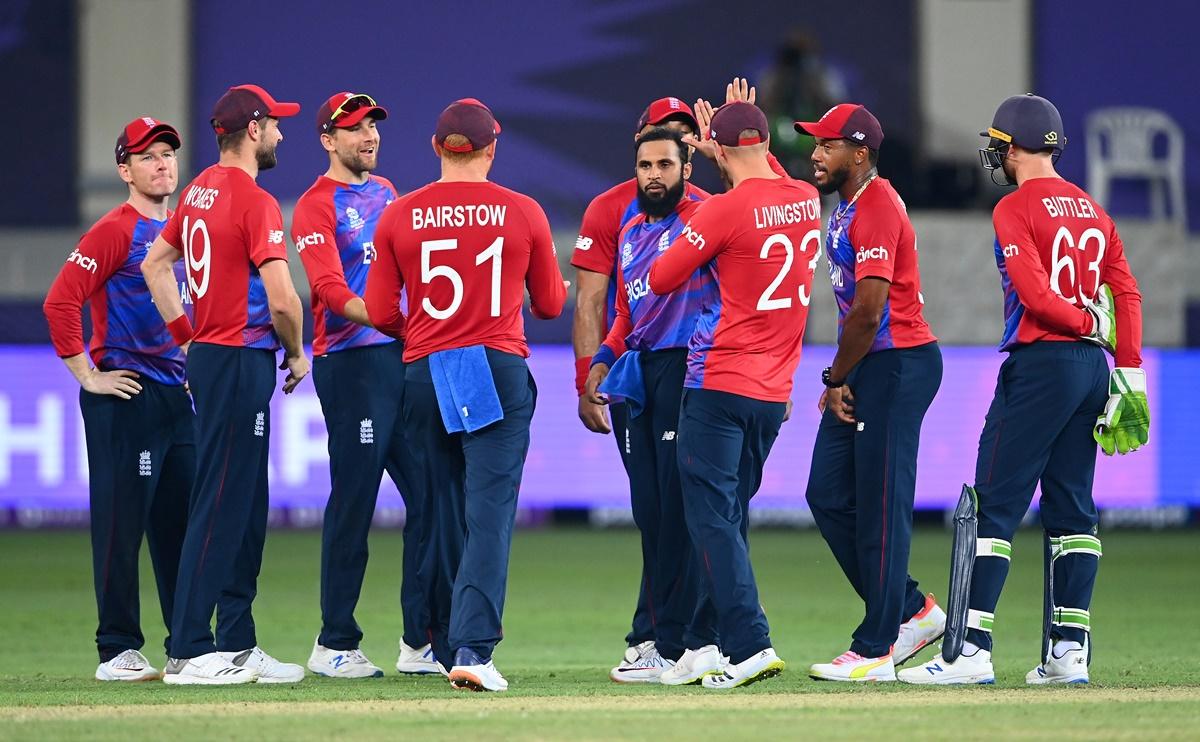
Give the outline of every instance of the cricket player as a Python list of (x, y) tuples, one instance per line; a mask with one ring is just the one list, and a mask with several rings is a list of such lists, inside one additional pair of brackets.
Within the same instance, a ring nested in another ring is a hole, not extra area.
[(329, 158), (329, 168), (297, 202), (293, 217), (292, 236), (308, 277), (314, 322), (313, 375), (329, 435), (331, 490), (325, 513), (322, 535), (321, 596), (322, 627), (307, 665), (316, 674), (337, 678), (381, 677), (384, 673), (359, 650), (363, 634), (354, 617), (368, 559), (367, 540), (383, 472), (386, 468), (404, 498), (406, 512), (401, 599), (404, 627), (397, 670), (409, 673), (439, 672), (428, 643), (427, 597), (419, 582), (423, 513), (407, 482), (407, 448), (399, 425), (404, 391), (403, 344), (372, 328), (362, 297), (375, 256), (374, 233), (383, 209), (398, 197), (391, 182), (371, 173), (377, 167), (380, 135), (376, 124), (388, 115), (368, 94), (341, 92), (324, 101), (317, 112), (317, 135)]
[[(186, 529), (188, 502), (195, 471), (191, 400), (186, 392), (184, 358), (154, 306), (139, 267), (149, 247), (168, 221), (168, 200), (177, 187), (180, 136), (173, 126), (147, 116), (129, 121), (117, 138), (115, 152), (117, 174), (128, 185), (128, 200), (105, 215), (80, 239), (51, 286), (44, 307), (55, 350), (78, 381), (88, 456), (93, 569), (99, 624), (95, 635), (100, 659), (94, 678), (106, 681), (140, 681), (158, 679), (159, 673), (140, 651), (145, 642), (140, 624), (138, 557), (144, 533), (155, 574), (163, 620), (169, 631), (164, 648), (170, 649), (170, 629), (181, 544)], [(82, 341), (81, 310), (90, 301), (93, 332), (90, 343), (90, 362)], [(171, 278), (172, 290), (191, 307), (181, 268)]]
[[(398, 199), (385, 210), (374, 235), (378, 257), (369, 274), (365, 299), (369, 319), (382, 332), (405, 339), (404, 432), (415, 463), (410, 487), (431, 506), (436, 529), (430, 545), (435, 554), (430, 604), (433, 649), (455, 689), (504, 691), (509, 684), (493, 663), (493, 651), (500, 640), (511, 538), (537, 388), (525, 360), (529, 355), (520, 308), (527, 288), (534, 316), (549, 319), (561, 313), (567, 290), (558, 270), (550, 228), (542, 209), (531, 199), (486, 180), (495, 158), (500, 127), (489, 108), (474, 98), (451, 103), (439, 116), (431, 145), (441, 162), (441, 179)], [(408, 323), (400, 309), (401, 290), (407, 291)]]
[[(629, 474), (628, 456), (633, 444), (627, 437), (627, 411), (624, 402), (615, 401), (608, 406), (611, 424), (605, 414), (606, 407), (595, 403), (583, 391), (592, 360), (615, 316), (615, 304), (619, 282), (615, 278), (619, 256), (618, 239), (621, 231), (639, 212), (637, 178), (631, 178), (596, 196), (586, 209), (572, 256), (572, 264), (576, 269), (576, 299), (572, 335), (576, 358), (576, 390), (579, 397), (579, 418), (590, 431), (603, 434), (617, 431), (614, 436), (623, 465)], [(649, 602), (648, 583), (656, 569), (657, 545), (645, 535), (657, 532), (659, 512), (656, 500), (642, 501), (631, 480), (631, 502), (635, 523), (643, 535), (643, 565), (637, 604), (626, 641), (627, 647), (619, 667), (630, 667), (645, 655), (653, 662), (654, 610)], [(664, 97), (651, 102), (640, 116), (635, 129), (635, 138), (661, 126), (685, 135), (697, 134), (697, 122), (691, 107), (677, 97)], [(708, 195), (685, 178), (685, 200), (700, 200)]]
[[(688, 673), (687, 682), (694, 682), (720, 665), (714, 626), (704, 637), (685, 636), (698, 605), (697, 572), (692, 546), (684, 525), (682, 495), (676, 449), (680, 403), (687, 366), (687, 346), (699, 317), (704, 287), (716, 280), (710, 269), (697, 269), (686, 288), (667, 295), (652, 294), (647, 283), (650, 266), (681, 232), (700, 202), (684, 196), (691, 169), (690, 150), (677, 132), (664, 127), (652, 127), (635, 142), (635, 170), (638, 213), (622, 228), (616, 278), (616, 318), (604, 343), (594, 355), (584, 397), (593, 404), (604, 405), (608, 392), (626, 401), (628, 454), (632, 498), (643, 511), (638, 521), (645, 552), (654, 555), (646, 564), (656, 570), (646, 576), (647, 597), (652, 619), (653, 643), (631, 662), (626, 661), (611, 670), (610, 678), (617, 682), (659, 682), (664, 671), (675, 668), (687, 649), (689, 663), (697, 666), (699, 674)], [(694, 663), (690, 646), (704, 649), (701, 663)]]
[[(963, 493), (978, 503), (975, 539), (956, 539), (954, 573), (967, 566), (962, 616), (951, 610), (950, 623), (965, 629), (965, 638), (948, 645), (957, 631), (948, 626), (942, 653), (923, 665), (900, 672), (900, 681), (921, 684), (994, 683), (991, 636), (995, 610), (1009, 569), (1013, 536), (1040, 483), (1039, 515), (1046, 535), (1045, 621), (1041, 662), (1025, 676), (1027, 684), (1088, 683), (1090, 605), (1101, 553), (1097, 512), (1092, 495), (1097, 442), (1106, 455), (1129, 453), (1147, 442), (1149, 425), (1145, 375), (1141, 367), (1141, 296), (1113, 221), (1087, 193), (1058, 175), (1054, 164), (1067, 143), (1060, 113), (1049, 100), (1029, 94), (1009, 97), (996, 109), (980, 158), (985, 168), (1018, 188), (998, 202), (993, 214), (995, 256), (1004, 294), (1005, 325), (1000, 349), (1006, 353), (980, 439), (974, 486)], [(1110, 373), (1103, 349), (1115, 347), (1115, 367)]]
[(820, 200), (813, 186), (779, 175), (768, 160), (769, 128), (764, 113), (748, 101), (735, 101), (718, 108), (708, 127), (718, 165), (732, 190), (705, 200), (673, 243), (652, 265), (649, 275), (650, 290), (662, 296), (681, 289), (700, 267), (707, 266), (718, 276), (715, 285), (705, 291), (701, 315), (690, 340), (677, 440), (685, 519), (702, 567), (702, 584), (715, 612), (722, 653), (730, 659), (723, 671), (703, 677), (704, 688), (730, 689), (778, 674), (785, 666), (773, 649), (750, 561), (745, 527), (749, 501), (760, 485), (762, 468), (785, 417), (807, 317), (814, 268), (819, 258)]
[(829, 221), (825, 247), (838, 311), (838, 347), (832, 364), (821, 376), (826, 388), (817, 404), (822, 414), (814, 447), (806, 497), (818, 526), (845, 575), (865, 603), (865, 616), (853, 633), (850, 649), (829, 663), (812, 664), (809, 674), (816, 679), (844, 681), (895, 681), (895, 667), (943, 634), (945, 615), (932, 596), (924, 596), (908, 573), (918, 448), (922, 420), (939, 387), (942, 374), (941, 352), (924, 317), (915, 235), (900, 196), (875, 168), (884, 133), (877, 119), (862, 105), (841, 103), (815, 122), (796, 122), (795, 128), (816, 138), (812, 159), (818, 190), (842, 196)]
[[(157, 307), (177, 343), (187, 346), (187, 374), (196, 409), (197, 471), (177, 585), (169, 659), (163, 680), (170, 684), (220, 685), (250, 682), (287, 683), (303, 680), (303, 666), (277, 661), (258, 647), (251, 610), (265, 541), (268, 504), (267, 461), (276, 349), (284, 347), (285, 393), (290, 393), (310, 371), (301, 340), (302, 308), (288, 272), (282, 215), (275, 199), (254, 182), (259, 172), (275, 166), (280, 118), (297, 114), (299, 104), (278, 102), (259, 86), (241, 85), (229, 89), (215, 104), (211, 118), (221, 160), (204, 171), (185, 188), (178, 208), (149, 251), (142, 268)], [(182, 256), (195, 309), (195, 332), (184, 316), (171, 271)], [(214, 610), (218, 613), (215, 639), (210, 626)]]

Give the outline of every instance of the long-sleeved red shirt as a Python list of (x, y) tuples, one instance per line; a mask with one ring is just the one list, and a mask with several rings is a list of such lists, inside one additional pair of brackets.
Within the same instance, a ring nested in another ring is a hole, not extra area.
[(1000, 350), (1039, 341), (1075, 341), (1092, 331), (1093, 320), (1082, 307), (1094, 298), (1103, 283), (1113, 291), (1118, 341), (1116, 364), (1123, 367), (1140, 367), (1142, 338), (1141, 295), (1124, 254), (1123, 245), (1112, 219), (1078, 186), (1059, 178), (1038, 178), (1027, 181), (1000, 201), (992, 215), (996, 233), (995, 254), (1005, 296), (1005, 328)]
[[(540, 318), (553, 318), (561, 314), (567, 292), (559, 270), (550, 227), (542, 209), (532, 198), (489, 182), (436, 182), (401, 197), (385, 209), (375, 233), (376, 260), (369, 274), (364, 298), (371, 321), (382, 332), (406, 340), (404, 360), (412, 361), (441, 350), (480, 345), (525, 357), (529, 356), (521, 311), (527, 287), (533, 315)], [(406, 289), (409, 312), (407, 322), (400, 308), (401, 289)]]

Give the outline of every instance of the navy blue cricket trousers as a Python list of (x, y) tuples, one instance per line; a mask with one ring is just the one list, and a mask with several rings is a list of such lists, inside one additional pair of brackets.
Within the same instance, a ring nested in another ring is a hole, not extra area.
[[(771, 646), (768, 623), (762, 611), (749, 555), (748, 536), (748, 503), (759, 487), (764, 464), (784, 419), (786, 405), (715, 390), (684, 388), (682, 398), (678, 436), (678, 458), (683, 491), (685, 521), (698, 558), (702, 585), (709, 607), (700, 609), (715, 618), (722, 652), (736, 664)], [(703, 614), (696, 621), (704, 624)]]
[(823, 415), (815, 442), (806, 497), (817, 524), (845, 575), (865, 604), (865, 617), (853, 633), (850, 649), (865, 657), (881, 657), (890, 653), (901, 624), (923, 608), (924, 598), (908, 571), (920, 430), (926, 411), (937, 393), (942, 376), (942, 356), (936, 342), (918, 347), (871, 352), (856, 365), (847, 380), (854, 398), (855, 424), (842, 423), (829, 409)]
[[(631, 624), (631, 630), (626, 636), (626, 643), (630, 646), (655, 639), (654, 624), (650, 608), (649, 587), (654, 563), (646, 561), (646, 554), (643, 549), (643, 564), (639, 584), (638, 598)], [(630, 466), (629, 459), (632, 443), (628, 426), (628, 407), (622, 402), (615, 402), (608, 406), (614, 437), (624, 470), (630, 477)], [(633, 495), (631, 486), (631, 501)]]
[(382, 474), (386, 470), (402, 495), (406, 510), (401, 597), (405, 644), (419, 648), (428, 642), (428, 593), (422, 582), (421, 560), (427, 552), (424, 507), (408, 483), (409, 457), (401, 422), (405, 383), (402, 343), (390, 343), (338, 351), (314, 359), (313, 376), (328, 431), (331, 489), (323, 520), (321, 563), (321, 594), (322, 628), (318, 642), (329, 649), (357, 649), (364, 633), (354, 618), (368, 561), (368, 535), (375, 510)]
[(188, 503), (195, 473), (195, 451), (191, 400), (182, 385), (166, 385), (141, 376), (142, 391), (127, 401), (115, 396), (79, 391), (88, 454), (92, 557), (98, 620), (96, 639), (101, 663), (129, 649), (141, 649), (144, 644), (140, 621), (138, 558), (144, 533), (158, 588), (159, 602), (167, 635), (164, 645), (168, 651), (180, 552), (187, 524)]
[[(1040, 519), (1048, 536), (1094, 534), (1099, 518), (1092, 496), (1097, 448), (1091, 430), (1107, 403), (1109, 368), (1103, 349), (1085, 342), (1040, 342), (1014, 348), (1000, 367), (995, 392), (980, 438), (975, 480), (978, 497), (978, 537), (1011, 540), (1031, 503), (1037, 484), (1041, 484)], [(1098, 564), (1095, 557), (1060, 558), (1055, 566), (1055, 605), (1089, 609)], [(994, 614), (1011, 562), (1005, 558), (976, 559), (969, 608)], [(1053, 626), (1053, 637), (1083, 642), (1086, 633), (1080, 628)], [(967, 639), (989, 651), (993, 645), (990, 632), (970, 629)]]
[(413, 457), (411, 488), (427, 503), (432, 525), (430, 544), (434, 562), (430, 576), (430, 634), (435, 656), (447, 669), (453, 666), (457, 649), (467, 647), (487, 660), (501, 639), (509, 557), (521, 477), (528, 446), (537, 389), (524, 358), (488, 348), (486, 353), (504, 415), (503, 419), (472, 433), (446, 433), (432, 382), (428, 357), (407, 364), (404, 406), (404, 433)]
[(646, 575), (644, 592), (657, 650), (668, 659), (677, 660), (686, 648), (685, 632), (696, 611), (699, 577), (694, 553), (684, 519), (682, 486), (679, 473), (677, 446), (680, 409), (687, 366), (687, 348), (641, 352), (640, 359), (645, 385), (645, 406), (639, 415), (628, 420), (630, 451), (628, 458), (633, 516), (639, 529)]
[[(251, 606), (255, 596), (265, 540), (268, 506), (267, 464), (270, 429), (270, 400), (274, 390), (276, 367), (274, 351), (193, 342), (188, 354), (187, 365), (189, 384), (194, 399), (197, 466), (186, 535), (183, 542), (173, 616), (170, 658), (185, 659), (216, 651), (241, 651), (257, 645)], [(215, 608), (217, 616), (216, 641), (210, 627)]]

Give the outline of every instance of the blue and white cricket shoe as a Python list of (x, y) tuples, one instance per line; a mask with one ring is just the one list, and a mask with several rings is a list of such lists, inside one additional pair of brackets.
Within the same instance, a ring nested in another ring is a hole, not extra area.
[(1061, 684), (1089, 684), (1086, 641), (1082, 646), (1072, 641), (1066, 647), (1058, 646), (1051, 650), (1051, 656), (1047, 661), (1037, 666), (1026, 675), (1026, 683), (1032, 685)]
[(399, 654), (396, 666), (397, 671), (402, 674), (412, 674), (416, 675), (437, 674), (447, 676), (449, 672), (436, 660), (430, 643), (417, 648), (410, 647), (401, 639), (399, 643)]
[(496, 692), (508, 690), (508, 682), (498, 670), (490, 658), (485, 659), (469, 648), (462, 647), (457, 650), (455, 657), (455, 663), (449, 674), (449, 681), (455, 690), (469, 690), (477, 692), (490, 691)]
[(946, 662), (940, 653), (931, 660), (918, 666), (897, 671), (896, 676), (899, 681), (910, 684), (927, 685), (995, 684), (995, 677), (990, 651), (977, 648), (973, 655), (962, 654), (954, 663)]
[(307, 664), (308, 669), (317, 675), (333, 678), (345, 678), (350, 679), (383, 677), (384, 673), (380, 667), (374, 665), (359, 649), (342, 650), (327, 648), (314, 641), (314, 646)]

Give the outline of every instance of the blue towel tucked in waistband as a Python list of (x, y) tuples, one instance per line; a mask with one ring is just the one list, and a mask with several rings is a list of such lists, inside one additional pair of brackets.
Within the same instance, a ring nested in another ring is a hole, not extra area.
[(473, 432), (502, 419), (504, 415), (484, 346), (478, 345), (435, 352), (429, 355), (430, 371), (442, 418), (448, 433)]
[(597, 390), (612, 397), (625, 400), (630, 417), (636, 417), (643, 411), (645, 404), (645, 386), (643, 372), (640, 360), (640, 351), (626, 351), (613, 364), (608, 375)]

